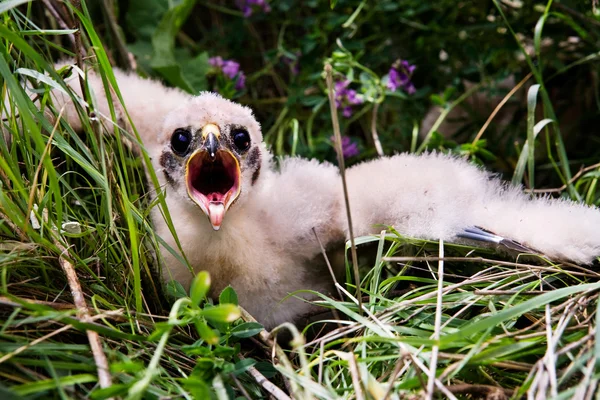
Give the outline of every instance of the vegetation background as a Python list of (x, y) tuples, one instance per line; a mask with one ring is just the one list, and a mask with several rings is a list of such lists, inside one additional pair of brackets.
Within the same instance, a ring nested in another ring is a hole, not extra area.
[[(377, 246), (377, 256), (362, 265), (363, 311), (358, 310), (351, 276), (338, 299), (322, 297), (323, 306), (344, 317), (331, 332), (306, 335), (287, 325), (293, 343), (279, 347), (249, 315), (240, 321), (235, 293), (228, 288), (216, 304), (204, 298), (210, 278), (200, 275), (189, 295), (172, 283), (164, 290), (155, 273), (158, 242), (148, 221), (149, 203), (143, 169), (148, 160), (134, 157), (119, 137), (137, 138), (93, 118), (93, 106), (80, 112), (89, 117), (81, 135), (54, 118), (60, 111), (52, 107), (49, 90), (68, 90), (52, 63), (62, 59), (80, 58), (96, 65), (105, 83), (120, 95), (110, 66), (117, 66), (190, 91), (215, 90), (254, 109), (273, 152), (335, 161), (323, 66), (332, 63), (347, 164), (382, 154), (435, 150), (460, 154), (497, 172), (526, 189), (598, 205), (600, 169), (599, 97), (600, 11), (596, 1), (492, 1), (224, 0), (35, 1), (7, 0), (0, 2), (0, 63), (2, 115), (0, 149), (0, 390), (6, 398), (324, 398), (524, 398), (592, 398), (599, 395), (600, 357), (597, 269), (543, 261), (539, 264), (514, 263), (484, 250), (411, 240), (391, 230), (381, 237), (359, 239)], [(438, 255), (442, 246), (451, 257), (441, 264), (426, 257)], [(102, 128), (115, 131), (116, 135), (97, 135)]]

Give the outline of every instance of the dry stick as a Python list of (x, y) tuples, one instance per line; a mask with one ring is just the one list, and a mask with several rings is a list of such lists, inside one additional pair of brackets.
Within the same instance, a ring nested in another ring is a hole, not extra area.
[(63, 114), (65, 107), (63, 107), (60, 112), (57, 118), (54, 126), (40, 159), (40, 161), (36, 169), (31, 185), (31, 190), (29, 195), (27, 211), (23, 223), (24, 223), (23, 230), (26, 231), (27, 226), (30, 220), (29, 216), (30, 216), (33, 206), (39, 174), (43, 165), (43, 161), (46, 156), (49, 152), (52, 142), (54, 134), (57, 129)]
[[(59, 258), (59, 262), (64, 271), (68, 281), (79, 318), (86, 322), (91, 320), (78, 278), (72, 265), (64, 256), (67, 250), (56, 238), (54, 242), (61, 252)], [(111, 386), (111, 379), (108, 368), (108, 363), (105, 355), (103, 352), (98, 333), (94, 331), (88, 330), (86, 332), (88, 337), (98, 372), (99, 381), (102, 388)], [(52, 138), (62, 115), (63, 108), (57, 119), (56, 123), (42, 155), (35, 175), (34, 182), (30, 196), (29, 203), (31, 204), (33, 200), (35, 188), (35, 182), (46, 154), (48, 153), (52, 142)], [(25, 221), (28, 220), (26, 215)]]
[[(61, 28), (65, 30), (72, 30), (67, 25), (63, 18), (59, 12), (54, 6), (52, 0), (41, 0), (44, 4), (46, 9), (55, 19), (58, 23)], [(67, 36), (73, 47), (76, 47), (76, 42), (73, 34), (68, 34)]]
[(344, 298), (341, 292), (338, 287), (339, 283), (338, 283), (334, 272), (323, 245), (314, 227), (313, 226), (312, 230), (316, 239), (317, 239), (319, 245), (323, 256), (330, 273), (338, 294), (340, 299), (340, 300)]
[[(19, 354), (28, 349), (59, 334), (73, 328), (73, 325), (68, 324), (50, 333), (36, 339), (29, 343), (18, 348), (14, 351), (6, 354), (0, 358), (0, 364)], [(114, 311), (110, 311), (104, 315), (97, 315), (84, 322), (90, 322), (101, 318), (105, 318), (106, 316), (111, 314), (116, 315), (122, 315), (121, 310), (116, 310)], [(12, 302), (14, 303), (10, 304), (17, 307), (23, 306), (21, 304)]]
[(237, 378), (232, 372), (229, 376), (231, 377), (239, 391), (241, 392), (245, 399), (249, 400), (253, 400), (252, 399), (249, 394)]
[(385, 155), (378, 135), (377, 128), (377, 114), (379, 107), (380, 103), (378, 101), (373, 107), (371, 123), (371, 133), (373, 142), (378, 155), (381, 157)]
[[(488, 263), (492, 263), (497, 265), (521, 267), (533, 270), (553, 272), (558, 272), (558, 270), (548, 267), (512, 262), (490, 259), (482, 257), (444, 257), (444, 260), (449, 262), (458, 261), (465, 262)], [(384, 257), (382, 261), (391, 262), (423, 261), (439, 261), (439, 257), (434, 257), (427, 256), (423, 257)], [(594, 277), (599, 278), (600, 273), (594, 273), (590, 270), (584, 269), (588, 273), (584, 272), (567, 271), (568, 274), (579, 276)]]
[(347, 361), (349, 365), (350, 375), (351, 373), (351, 379), (355, 390), (356, 400), (363, 400), (364, 398), (362, 389), (360, 376), (357, 363), (355, 354), (353, 353), (347, 353)]
[(493, 119), (500, 110), (509, 99), (513, 96), (515, 92), (519, 90), (524, 83), (532, 76), (531, 72), (523, 78), (502, 100), (490, 115), (482, 127), (477, 134), (472, 143), (474, 145), (481, 137)]
[[(0, 219), (4, 223), (14, 232), (18, 235), (21, 242), (29, 242), (29, 238), (28, 237), (17, 225), (12, 222), (6, 214), (4, 209), (0, 204)], [(28, 220), (28, 215), (24, 217)]]
[[(278, 387), (271, 382), (252, 365), (248, 370), (249, 373), (256, 382), (264, 388), (267, 392), (278, 400), (291, 400), (291, 398), (286, 394)], [(241, 355), (239, 355), (240, 359), (246, 359)]]
[[(557, 357), (555, 353), (555, 341), (553, 337), (552, 324), (552, 317), (549, 304), (546, 304), (545, 309), (546, 328), (547, 344), (547, 352), (545, 356), (546, 360), (544, 364), (549, 374), (551, 393), (552, 397), (556, 398), (558, 394), (558, 386), (556, 372), (556, 361)], [(558, 333), (557, 336), (561, 336)]]
[(433, 399), (436, 375), (437, 367), (437, 361), (439, 349), (439, 343), (441, 326), (443, 291), (444, 255), (444, 247), (443, 240), (440, 240), (439, 245), (438, 277), (437, 301), (433, 337), (434, 344), (431, 351), (430, 372), (427, 387), (427, 399)]
[(114, 8), (114, 0), (106, 0), (101, 2), (103, 6), (106, 13), (106, 17), (108, 20), (108, 26), (114, 38), (117, 51), (122, 60), (123, 66), (125, 70), (129, 71), (134, 69), (134, 60), (128, 51), (125, 43), (121, 34), (120, 33), (118, 23), (115, 15)]
[[(274, 365), (280, 363), (286, 365), (287, 356), (281, 347), (271, 337), (270, 333), (263, 329), (259, 333), (259, 337), (262, 342), (272, 349), (272, 360), (271, 360)], [(242, 307), (239, 307), (243, 321), (257, 323), (256, 319), (250, 314)], [(284, 376), (286, 375), (281, 374), (284, 384), (290, 393), (293, 393), (293, 389), (291, 385), (289, 380)]]
[[(66, 276), (77, 311), (78, 317), (84, 322), (90, 322), (93, 320), (90, 316), (77, 275), (73, 266), (64, 256), (68, 251), (62, 244), (55, 239), (55, 244), (61, 252), (59, 262)], [(94, 360), (96, 364), (100, 387), (105, 388), (109, 387), (112, 383), (107, 358), (103, 351), (98, 332), (90, 330), (86, 330)]]
[(560, 188), (546, 189), (526, 189), (525, 192), (532, 193), (552, 193), (561, 192), (565, 190), (568, 186), (573, 183), (584, 173), (590, 170), (596, 169), (600, 167), (600, 163), (597, 163), (590, 166), (581, 169), (569, 180), (567, 184), (563, 184)]
[(351, 246), (351, 253), (353, 265), (353, 269), (356, 286), (356, 297), (358, 301), (358, 310), (360, 315), (362, 315), (362, 307), (361, 284), (358, 266), (356, 247), (354, 237), (350, 206), (349, 202), (348, 191), (345, 173), (345, 167), (342, 147), (341, 142), (341, 136), (335, 101), (335, 95), (333, 86), (332, 67), (328, 62), (325, 66), (326, 79), (328, 90), (328, 94), (333, 127), (335, 138), (335, 147), (337, 155), (343, 187), (346, 210)]
[(0, 364), (19, 354), (28, 349), (56, 335), (72, 328), (72, 325), (66, 325), (50, 333), (38, 338), (27, 344), (19, 348), (12, 352), (6, 354), (0, 358)]

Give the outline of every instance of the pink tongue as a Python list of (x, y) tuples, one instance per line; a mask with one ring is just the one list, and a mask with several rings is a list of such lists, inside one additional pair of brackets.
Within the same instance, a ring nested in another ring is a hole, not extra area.
[(210, 202), (208, 209), (209, 213), (209, 217), (212, 226), (214, 230), (219, 230), (225, 213), (225, 208), (223, 202)]

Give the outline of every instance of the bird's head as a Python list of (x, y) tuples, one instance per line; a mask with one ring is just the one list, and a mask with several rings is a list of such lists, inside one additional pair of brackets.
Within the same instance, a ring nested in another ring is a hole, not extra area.
[(188, 101), (167, 115), (161, 135), (160, 140), (165, 143), (160, 159), (167, 182), (175, 192), (196, 204), (208, 218), (214, 230), (220, 228), (226, 213), (243, 195), (248, 193), (258, 180), (262, 163), (267, 155), (262, 142), (262, 136), (259, 124), (253, 116), (252, 111), (248, 108), (223, 98), (217, 94), (204, 92)]

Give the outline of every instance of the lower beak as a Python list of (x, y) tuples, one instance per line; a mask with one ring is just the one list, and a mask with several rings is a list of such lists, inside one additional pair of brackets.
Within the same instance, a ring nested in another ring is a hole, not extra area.
[(240, 179), (241, 173), (238, 161), (230, 151), (218, 148), (218, 142), (213, 141), (211, 145), (209, 133), (205, 147), (193, 153), (187, 161), (185, 174), (188, 195), (202, 210), (208, 217), (214, 230), (219, 230), (226, 212), (240, 194)]

